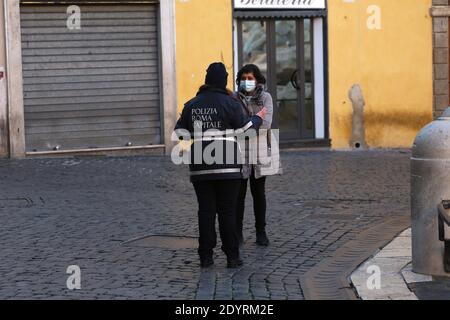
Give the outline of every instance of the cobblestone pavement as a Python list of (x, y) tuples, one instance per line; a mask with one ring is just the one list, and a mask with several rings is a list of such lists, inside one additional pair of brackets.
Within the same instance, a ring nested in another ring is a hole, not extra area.
[[(283, 176), (269, 178), (267, 185), (269, 234), (272, 244), (267, 248), (259, 248), (254, 243), (252, 208), (248, 197), (245, 225), (244, 267), (236, 270), (227, 270), (224, 256), (217, 247), (215, 267), (207, 271), (200, 270), (195, 248), (173, 249), (128, 245), (122, 243), (134, 238), (149, 235), (172, 235), (193, 237), (197, 235), (196, 200), (187, 176), (187, 168), (175, 166), (166, 157), (91, 158), (0, 160), (0, 242), (1, 246), (0, 271), (0, 299), (232, 299), (303, 299), (303, 293), (299, 281), (299, 277), (363, 230), (389, 216), (409, 214), (409, 151), (330, 152), (326, 151), (297, 151), (284, 153), (282, 158), (285, 171)], [(66, 287), (68, 265), (79, 265), (82, 272), (82, 290), (69, 291)]]

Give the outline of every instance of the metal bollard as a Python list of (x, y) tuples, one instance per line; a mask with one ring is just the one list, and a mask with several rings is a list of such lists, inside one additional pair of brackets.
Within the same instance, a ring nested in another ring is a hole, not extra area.
[(450, 218), (450, 182), (450, 107), (439, 118), (423, 128), (417, 136), (412, 150), (411, 169), (411, 199), (412, 221), (412, 260), (413, 271), (418, 273), (436, 276), (443, 276), (450, 277), (450, 224), (448, 218)]

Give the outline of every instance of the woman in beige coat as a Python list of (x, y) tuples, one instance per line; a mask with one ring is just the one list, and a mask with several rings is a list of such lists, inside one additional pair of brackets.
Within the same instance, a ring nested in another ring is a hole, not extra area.
[[(253, 199), (256, 234), (256, 244), (263, 246), (269, 246), (269, 240), (266, 231), (266, 199), (265, 190), (266, 176), (263, 175), (259, 164), (263, 154), (267, 154), (267, 130), (271, 129), (273, 114), (273, 101), (271, 95), (265, 89), (266, 80), (257, 66), (250, 64), (243, 67), (238, 73), (236, 82), (238, 86), (239, 90), (235, 95), (242, 103), (244, 109), (248, 116), (255, 115), (265, 107), (267, 110), (257, 139), (253, 139), (253, 143), (258, 139), (259, 146), (257, 163), (251, 163), (244, 165), (243, 172), (243, 178), (237, 206), (237, 231), (240, 244), (242, 245), (244, 240), (243, 235), (243, 222), (248, 181), (250, 180), (250, 187)], [(255, 149), (253, 144), (252, 148)]]

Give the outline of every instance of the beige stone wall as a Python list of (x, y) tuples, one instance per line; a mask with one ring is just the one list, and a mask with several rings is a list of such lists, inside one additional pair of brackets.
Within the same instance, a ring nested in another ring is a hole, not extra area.
[(449, 14), (450, 10), (434, 10), (444, 6), (449, 6), (449, 0), (433, 0), (433, 8), (432, 12), (433, 18), (433, 62), (434, 72), (433, 76), (434, 84), (434, 107), (433, 109), (435, 118), (439, 116), (449, 105)]
[[(7, 116), (6, 80), (4, 76), (0, 81), (0, 157), (8, 157), (8, 149)], [(5, 29), (4, 16), (3, 5), (3, 1), (0, 1), (0, 72), (5, 72), (6, 61), (5, 46), (5, 35), (4, 31)]]
[(20, 158), (25, 156), (24, 110), (23, 105), (23, 94), (22, 63), (21, 40), (20, 17), (20, 0), (8, 0), (3, 2), (5, 14), (6, 36), (4, 38), (7, 44), (6, 49), (7, 54), (6, 73), (8, 96), (8, 144), (9, 156), (13, 158)]

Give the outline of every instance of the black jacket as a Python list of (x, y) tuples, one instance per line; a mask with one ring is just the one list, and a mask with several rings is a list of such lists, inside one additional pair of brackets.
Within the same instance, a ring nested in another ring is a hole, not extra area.
[[(255, 116), (249, 118), (245, 115), (240, 101), (233, 97), (225, 90), (209, 87), (205, 87), (199, 91), (196, 97), (186, 103), (175, 129), (184, 129), (190, 132), (191, 136), (194, 140), (191, 146), (191, 159), (190, 170), (192, 182), (198, 181), (211, 180), (242, 179), (242, 167), (238, 144), (232, 137), (216, 133), (214, 138), (198, 137), (194, 136), (194, 132), (209, 133), (213, 130), (217, 131), (234, 130), (242, 129), (241, 132), (251, 128), (258, 129), (262, 122), (262, 118)], [(205, 161), (203, 155), (206, 149), (206, 154), (216, 155), (215, 152), (207, 153), (215, 148), (207, 148), (214, 140), (224, 147), (219, 149), (223, 152), (212, 162)], [(195, 154), (201, 155), (195, 159)], [(197, 131), (193, 130), (197, 125)], [(232, 158), (230, 150), (233, 150)], [(227, 158), (227, 152), (231, 155)], [(227, 137), (226, 141), (223, 137)]]

